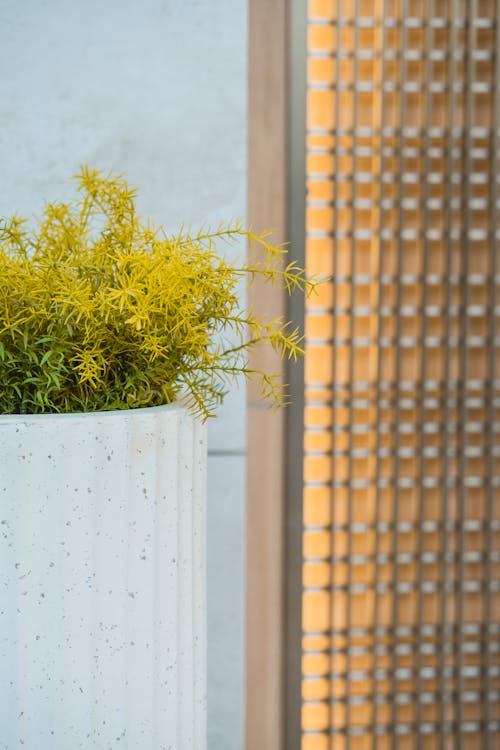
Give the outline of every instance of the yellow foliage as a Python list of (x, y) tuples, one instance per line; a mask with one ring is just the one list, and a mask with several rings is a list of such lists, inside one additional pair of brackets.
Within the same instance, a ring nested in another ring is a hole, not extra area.
[[(282, 269), (283, 248), (272, 246), (264, 235), (255, 235), (238, 224), (192, 235), (182, 230), (176, 237), (140, 220), (136, 210), (135, 193), (121, 177), (101, 174), (84, 166), (78, 176), (79, 198), (72, 203), (48, 203), (35, 230), (17, 216), (0, 222), (0, 413), (25, 413), (95, 411), (155, 406), (183, 398), (194, 412), (204, 417), (212, 416), (225, 393), (228, 382), (240, 374), (259, 377), (264, 395), (277, 405), (283, 403), (283, 393), (271, 375), (248, 369), (247, 350), (262, 340), (286, 357), (296, 357), (301, 354), (299, 333), (281, 320), (265, 321), (240, 308), (237, 289), (243, 278), (260, 276), (274, 284), (301, 291), (311, 288), (302, 270), (293, 263)], [(215, 244), (243, 238), (263, 248), (263, 261), (239, 266), (227, 263)]]

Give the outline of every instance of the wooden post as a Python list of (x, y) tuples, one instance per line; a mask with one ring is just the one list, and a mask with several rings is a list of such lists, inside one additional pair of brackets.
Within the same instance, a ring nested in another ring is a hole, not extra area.
[[(246, 750), (281, 750), (283, 746), (283, 619), (284, 593), (284, 413), (266, 410), (254, 388), (250, 383), (248, 390), (247, 571), (247, 597), (246, 636), (247, 648), (246, 677)], [(249, 150), (248, 165), (249, 181), (248, 222), (253, 231), (273, 230), (273, 243), (280, 243), (286, 239), (286, 0), (249, 0)], [(257, 283), (249, 289), (249, 303), (256, 311), (274, 317), (284, 314), (285, 308), (284, 296), (268, 286)], [(268, 352), (258, 351), (252, 355), (252, 366), (280, 372), (282, 363)]]

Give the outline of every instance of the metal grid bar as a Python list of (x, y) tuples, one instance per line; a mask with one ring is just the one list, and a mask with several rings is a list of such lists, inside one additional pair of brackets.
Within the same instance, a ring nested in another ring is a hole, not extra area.
[[(334, 706), (333, 684), (333, 680), (329, 680), (328, 703), (328, 727), (333, 726), (334, 722), (333, 710)], [(335, 102), (334, 107), (335, 127), (336, 131), (340, 125), (339, 115), (340, 107), (340, 89), (335, 90)], [(336, 301), (337, 256), (333, 250), (333, 257), (334, 273), (332, 279), (332, 298), (335, 303)], [(329, 505), (330, 511), (330, 523), (335, 526), (336, 515), (335, 511), (334, 494), (331, 492)], [(328, 601), (329, 613), (330, 631), (333, 632), (334, 628), (333, 615), (334, 617), (333, 601), (333, 597), (329, 596)], [(334, 674), (336, 666), (334, 649), (330, 649), (328, 653), (330, 654), (329, 663), (329, 674)], [(334, 373), (336, 369), (336, 349), (332, 347), (332, 372)], [(336, 42), (338, 48), (340, 45), (340, 25), (336, 26)], [(337, 0), (336, 13), (337, 19), (341, 14), (341, 4), (342, 0)], [(334, 194), (334, 200), (338, 202), (338, 184), (336, 181), (333, 188)], [(335, 567), (332, 562), (331, 571), (331, 581), (333, 586), (335, 580)], [(332, 537), (330, 548), (333, 561), (335, 551), (335, 545)], [(335, 75), (337, 79), (340, 77), (339, 61), (337, 58)], [(333, 221), (334, 230), (337, 230), (337, 214), (334, 212)], [(332, 329), (335, 336), (336, 331), (336, 318), (333, 318), (332, 325)], [(334, 465), (332, 465), (332, 479), (334, 479), (335, 471)], [(307, 235), (307, 225), (306, 227), (306, 237)]]
[[(416, 647), (418, 663), (416, 685), (416, 723), (419, 728), (423, 723), (423, 702), (418, 698), (424, 691), (421, 663), (424, 643), (423, 635), (424, 615), (424, 565), (418, 564), (417, 601), (418, 635)], [(424, 177), (423, 200), (423, 218), (424, 226), (429, 226), (430, 185), (427, 176), (430, 172), (430, 156), (429, 152), (430, 144), (427, 131), (424, 137), (424, 152), (423, 171)], [(432, 70), (432, 61), (428, 54), (424, 59), (425, 81), (424, 116), (427, 122), (432, 121), (432, 98), (431, 94)], [(428, 347), (424, 344), (428, 337), (428, 319), (424, 312), (422, 316), (422, 360), (421, 370), (423, 382), (427, 379), (427, 355)], [(425, 432), (421, 429), (419, 444), (420, 459), (419, 464), (419, 474), (422, 478), (425, 474), (426, 450)], [(424, 232), (423, 245), (423, 277), (427, 278), (429, 266), (429, 238)], [(422, 483), (418, 493), (418, 513), (419, 519), (425, 517), (425, 491)], [(433, 49), (433, 28), (429, 24), (426, 29), (426, 49)], [(424, 534), (418, 534), (418, 555), (421, 561), (424, 557)], [(428, 303), (428, 287), (424, 282), (422, 294), (422, 309), (427, 311)], [(427, 417), (425, 400), (422, 400), (420, 410), (420, 423), (425, 425)], [(434, 1), (428, 0), (428, 15), (432, 18), (435, 14)], [(417, 732), (417, 750), (422, 750), (423, 744), (423, 733)], [(445, 347), (448, 340), (445, 334)]]
[[(474, 62), (469, 54), (466, 61), (465, 107), (465, 147), (464, 160), (465, 164), (464, 177), (464, 236), (463, 269), (462, 314), (461, 329), (463, 336), (461, 355), (461, 372), (466, 379), (469, 368), (469, 348), (467, 343), (469, 328), (469, 317), (466, 312), (469, 305), (469, 287), (468, 280), (470, 269), (470, 256), (472, 249), (470, 239), (472, 220), (470, 207), (472, 196), (471, 174), (472, 170), (471, 148), (472, 144), (470, 131), (473, 124), (473, 111), (474, 101), (472, 89), (474, 78)], [(464, 522), (467, 510), (467, 495), (465, 483), (461, 483), (459, 497), (460, 518), (459, 549), (459, 584), (457, 592), (459, 623), (463, 624), (465, 616), (465, 564), (464, 560), (465, 540)], [(464, 651), (461, 647), (461, 638), (456, 645), (456, 653), (458, 664), (458, 689), (456, 693), (456, 715), (459, 730), (457, 740), (458, 750), (463, 750), (464, 737), (460, 729), (464, 722), (464, 704), (462, 698), (465, 689), (464, 670)], [(469, 0), (467, 7), (467, 20), (466, 29), (468, 50), (475, 49), (475, 29), (474, 22), (477, 12), (476, 0)], [(459, 459), (461, 476), (468, 476), (468, 463), (466, 454), (467, 434), (461, 429)], [(460, 419), (462, 424), (467, 424), (468, 412), (466, 403), (464, 399), (461, 404)]]
[[(447, 702), (445, 698), (447, 692), (446, 688), (447, 680), (447, 652), (448, 648), (447, 629), (448, 577), (448, 534), (444, 533), (442, 537), (443, 551), (441, 573), (443, 584), (443, 589), (440, 605), (441, 631), (439, 664), (440, 670), (439, 688), (440, 692), (439, 711), (440, 737), (440, 750), (446, 750)], [(448, 179), (446, 183), (446, 274), (450, 277), (452, 273), (452, 257), (453, 243), (452, 239), (454, 198), (453, 193), (453, 179), (455, 155), (460, 156), (460, 151), (454, 148), (453, 141), (453, 132), (449, 135), (451, 142), (447, 152), (447, 169)], [(445, 295), (445, 381), (451, 382), (451, 354), (450, 349), (452, 306), (451, 284), (447, 284)], [(450, 32), (450, 44), (451, 52), (448, 57), (449, 73), (450, 80), (456, 80), (457, 24), (452, 24)], [(443, 473), (446, 478), (449, 472), (449, 450), (450, 436), (449, 429), (444, 429)], [(445, 483), (443, 495), (443, 508), (442, 515), (444, 530), (448, 522), (450, 502), (450, 488)], [(450, 123), (455, 122), (455, 98), (452, 94), (448, 98), (447, 107), (448, 119)], [(448, 426), (450, 419), (449, 402), (446, 398), (445, 403), (444, 425)], [(458, 15), (456, 0), (452, 2), (452, 14), (455, 19)]]
[[(347, 511), (348, 525), (352, 524), (353, 480), (353, 463), (351, 459), (353, 448), (353, 435), (351, 430), (348, 434), (348, 476)], [(347, 648), (346, 661), (347, 682), (346, 687), (346, 715), (345, 722), (347, 726), (351, 726), (351, 698), (352, 694), (351, 679), (351, 648)], [(353, 422), (352, 384), (354, 377), (354, 347), (350, 346), (349, 351), (348, 377), (349, 395), (348, 420), (349, 424)], [(350, 275), (354, 275), (356, 267), (356, 253), (357, 249), (355, 240), (356, 218), (356, 211), (351, 211), (350, 258)], [(356, 81), (359, 75), (359, 25), (354, 25), (354, 65), (353, 74)], [(355, 303), (355, 287), (350, 288), (350, 306), (348, 327), (350, 340), (354, 340), (354, 324), (355, 318), (353, 310)], [(352, 159), (351, 200), (355, 204), (357, 193), (357, 182), (353, 177), (358, 173), (357, 164), (357, 156), (353, 151)], [(353, 605), (352, 596), (347, 596), (347, 630), (351, 632), (352, 624), (352, 611)], [(354, 95), (352, 119), (355, 130), (358, 123), (358, 97)], [(353, 567), (348, 564), (347, 569), (347, 591), (352, 590), (353, 585), (352, 578)], [(347, 536), (347, 557), (352, 558), (352, 534)], [(354, 1), (354, 10), (356, 19), (359, 15), (359, 0)], [(351, 736), (346, 737), (346, 750), (351, 750)], [(332, 587), (334, 591), (338, 587)], [(340, 15), (338, 21), (342, 20)]]
[[(404, 190), (404, 158), (402, 153), (404, 141), (403, 130), (399, 131), (397, 164), (398, 168), (397, 191), (397, 233), (396, 300), (396, 342), (400, 342), (402, 335), (402, 318), (400, 312), (402, 305), (402, 292), (401, 277), (403, 273), (403, 242), (404, 220), (403, 208)], [(401, 417), (401, 402), (400, 391), (402, 360), (401, 346), (397, 346), (396, 353), (395, 383), (396, 389), (395, 420), (395, 441), (399, 436)], [(398, 91), (398, 101), (400, 116), (403, 124), (406, 120), (407, 110), (406, 86), (407, 74), (407, 58), (401, 57), (401, 85)], [(393, 511), (395, 526), (399, 524), (400, 510), (400, 473), (401, 459), (397, 451), (394, 462), (395, 491), (393, 497)], [(399, 589), (399, 578), (400, 566), (396, 564), (393, 568), (392, 583), (393, 591), (392, 604), (392, 619), (396, 626), (399, 622), (399, 599), (395, 594)], [(391, 687), (391, 695), (396, 696), (398, 689), (397, 683), (398, 663), (398, 653), (395, 647), (392, 652), (391, 667), (392, 674)], [(398, 703), (394, 699), (391, 704), (391, 726), (396, 726), (398, 722)], [(393, 546), (394, 556), (398, 557), (400, 537), (396, 532), (393, 536)], [(407, 49), (407, 24), (402, 25), (402, 49)], [(402, 0), (402, 12), (405, 19), (408, 15), (408, 0)], [(398, 735), (394, 732), (391, 737), (391, 744), (392, 750), (396, 750)]]
[[(494, 77), (493, 116), (491, 139), (491, 146), (493, 166), (491, 184), (490, 219), (492, 249), (490, 271), (490, 309), (489, 324), (490, 340), (495, 340), (497, 301), (497, 288), (495, 280), (497, 275), (496, 233), (493, 229), (499, 225), (499, 203), (498, 176), (500, 167), (498, 130), (500, 125), (500, 55), (498, 51), (500, 43), (500, 20), (497, 16), (496, 31), (496, 40), (494, 57), (495, 69)], [(483, 668), (485, 684), (484, 698), (485, 712), (486, 750), (493, 750), (494, 734), (492, 729), (493, 721), (492, 703), (494, 694), (492, 677), (489, 668), (491, 656), (497, 645), (492, 637), (490, 622), (494, 619), (490, 592), (494, 581), (493, 564), (488, 555), (486, 562), (485, 619), (486, 624)], [(488, 441), (491, 448), (495, 447), (496, 438), (495, 429), (495, 414), (494, 403), (496, 375), (496, 349), (491, 345), (489, 352), (489, 369), (490, 375), (488, 417)], [(493, 524), (495, 517), (495, 496), (493, 485), (490, 484), (487, 494), (487, 512), (486, 516), (487, 530), (487, 549), (492, 550), (494, 545)], [(494, 450), (490, 449), (488, 459), (488, 474), (493, 477), (495, 470)], [(496, 696), (497, 704), (500, 699)]]
[[(381, 432), (378, 426), (380, 419), (380, 384), (382, 380), (381, 357), (377, 353), (376, 364), (375, 453), (374, 477), (375, 481), (375, 518), (380, 515), (381, 494), (379, 485), (381, 465)], [(372, 714), (371, 731), (373, 738), (373, 750), (378, 750), (379, 745), (378, 724), (378, 710), (379, 700), (376, 675), (379, 671), (379, 651), (376, 647), (373, 651), (373, 676), (371, 690), (371, 708)], [(376, 317), (375, 330), (376, 338), (379, 339), (381, 334), (381, 315), (382, 305), (381, 286), (378, 282), (375, 286), (376, 292)], [(375, 529), (374, 542), (374, 577), (377, 581), (379, 577), (379, 536), (378, 529)], [(374, 264), (380, 273), (383, 269), (383, 256), (381, 252), (379, 240), (377, 244), (377, 253)], [(381, 132), (383, 132), (385, 120), (385, 105), (383, 93), (380, 97), (380, 112)], [(384, 152), (382, 135), (380, 135), (380, 143), (379, 152), (380, 156), (379, 169), (380, 174), (384, 174)], [(374, 602), (374, 624), (378, 624), (379, 614), (379, 597), (375, 595)], [(386, 62), (383, 56), (381, 62), (381, 88), (383, 91), (386, 74)], [(379, 206), (383, 206), (384, 198), (384, 188), (382, 180), (379, 180)], [(380, 237), (383, 229), (383, 210), (378, 211), (378, 232)], [(381, 32), (381, 48), (384, 49), (386, 44), (386, 28), (383, 24)], [(387, 14), (387, 0), (383, 0), (382, 9), (382, 20)]]

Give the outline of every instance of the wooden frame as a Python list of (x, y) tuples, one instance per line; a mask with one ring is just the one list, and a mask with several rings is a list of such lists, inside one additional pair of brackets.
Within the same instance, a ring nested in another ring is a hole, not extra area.
[[(246, 721), (245, 750), (278, 750), (283, 747), (283, 637), (283, 597), (284, 415), (266, 410), (250, 385), (248, 389), (247, 522), (246, 666)], [(272, 229), (274, 242), (284, 241), (286, 233), (286, 173), (285, 154), (286, 96), (285, 92), (286, 0), (249, 0), (249, 146), (248, 169), (248, 224), (255, 230)], [(249, 291), (249, 303), (257, 311), (264, 311), (273, 317), (284, 314), (285, 302), (282, 294), (256, 283)], [(255, 352), (252, 364), (257, 367), (282, 367), (269, 353)]]
[[(300, 743), (300, 667), (303, 401), (303, 366), (295, 364), (288, 373), (279, 358), (264, 352), (255, 352), (252, 366), (281, 372), (293, 394), (293, 407), (281, 412), (271, 412), (264, 407), (254, 389), (248, 388), (247, 550), (246, 681), (246, 750), (298, 750)], [(250, 226), (255, 230), (272, 229), (274, 242), (290, 241), (289, 257), (304, 262), (305, 188), (305, 98), (306, 6), (302, 0), (249, 0), (249, 107), (248, 214)], [(295, 298), (289, 305), (285, 295), (268, 286), (257, 284), (249, 289), (249, 304), (257, 311), (272, 317), (286, 315), (300, 326), (303, 320), (303, 300)]]

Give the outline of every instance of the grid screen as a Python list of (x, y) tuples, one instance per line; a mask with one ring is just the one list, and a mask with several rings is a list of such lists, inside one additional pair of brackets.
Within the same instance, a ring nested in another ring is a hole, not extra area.
[(499, 3), (494, 0), (309, 0), (308, 41), (307, 185), (306, 261), (309, 272), (330, 278), (307, 303), (303, 564), (303, 621), (302, 750), (500, 750), (500, 126)]

